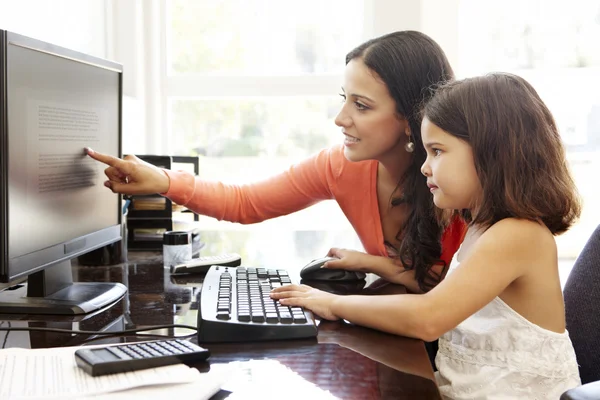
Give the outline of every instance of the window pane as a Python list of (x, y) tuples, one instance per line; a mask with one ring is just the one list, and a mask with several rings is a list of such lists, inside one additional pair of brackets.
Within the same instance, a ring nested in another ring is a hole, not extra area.
[[(270, 177), (287, 169), (293, 164), (327, 147), (344, 141), (340, 128), (336, 127), (333, 121), (341, 106), (339, 97), (296, 97), (278, 98), (270, 97), (251, 99), (179, 99), (170, 101), (172, 154), (183, 155), (200, 155), (200, 178), (235, 184), (251, 183)], [(204, 231), (259, 230), (317, 231), (329, 238), (338, 238), (333, 242), (321, 243), (320, 247), (329, 246), (326, 250), (318, 249), (319, 254), (334, 246), (362, 249), (354, 231), (335, 201), (325, 201), (301, 211), (256, 225), (244, 226), (219, 221), (203, 216), (199, 218)]]
[(483, 2), (475, 0), (461, 0), (459, 20), (459, 75), (464, 77), (482, 74), (491, 71), (506, 71), (516, 73), (530, 82), (552, 112), (565, 144), (570, 167), (583, 201), (583, 209), (580, 221), (570, 230), (556, 239), (561, 260), (561, 279), (563, 284), (575, 258), (600, 220), (600, 209), (596, 206), (600, 201), (600, 190), (597, 184), (597, 172), (600, 168), (600, 93), (594, 86), (600, 79), (600, 3), (596, 0), (574, 0), (566, 2), (534, 0), (506, 0), (502, 2)]
[(323, 148), (343, 141), (340, 129), (335, 126), (333, 121), (341, 106), (339, 97), (290, 97), (284, 98), (270, 97), (251, 99), (232, 99), (170, 100), (170, 138), (172, 145), (171, 153), (179, 155), (205, 155), (210, 157), (275, 157), (293, 159), (305, 157)]
[(459, 20), (460, 54), (460, 71), (467, 75), (485, 73), (493, 70), (522, 69), (562, 67), (585, 67), (600, 66), (600, 2), (593, 0), (549, 1), (543, 0), (507, 0), (499, 2), (472, 0), (461, 0)]
[(360, 243), (352, 230), (342, 231), (331, 231), (313, 230), (303, 231), (293, 230), (288, 227), (284, 227), (280, 229), (246, 230), (233, 229), (229, 230), (203, 230), (201, 240), (206, 243), (205, 247), (201, 250), (201, 254), (219, 254), (233, 252), (239, 253), (245, 266), (261, 266), (269, 268), (284, 268), (298, 276), (300, 269), (310, 261), (319, 257), (325, 256), (331, 247), (337, 247), (361, 249)]
[(362, 41), (363, 29), (363, 0), (306, 0), (301, 2), (288, 0), (172, 0), (167, 2), (168, 11), (167, 30), (168, 66), (170, 74), (193, 73), (228, 75), (294, 75), (339, 72), (344, 63), (345, 54)]

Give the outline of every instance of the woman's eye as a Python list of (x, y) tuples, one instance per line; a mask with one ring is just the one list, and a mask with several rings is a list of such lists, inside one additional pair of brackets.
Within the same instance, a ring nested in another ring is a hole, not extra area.
[(357, 109), (360, 110), (364, 110), (368, 109), (368, 107), (361, 103), (357, 102), (354, 103)]

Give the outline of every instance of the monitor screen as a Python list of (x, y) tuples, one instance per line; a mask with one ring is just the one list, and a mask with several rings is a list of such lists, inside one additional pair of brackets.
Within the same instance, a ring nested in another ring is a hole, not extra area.
[[(85, 155), (83, 148), (89, 146), (102, 153), (121, 156), (121, 95), (122, 70), (120, 65), (9, 32), (1, 31), (2, 41), (0, 70), (2, 85), (1, 98), (0, 143), (2, 203), (1, 216), (2, 241), (0, 265), (0, 281), (7, 282), (26, 276), (37, 273), (59, 264), (66, 265), (70, 259), (120, 239), (120, 197), (104, 187), (104, 167)], [(43, 302), (49, 291), (43, 288), (44, 295), (28, 302)], [(4, 303), (0, 292), (0, 313)], [(31, 287), (27, 296), (35, 297)], [(52, 308), (47, 302), (41, 307)]]

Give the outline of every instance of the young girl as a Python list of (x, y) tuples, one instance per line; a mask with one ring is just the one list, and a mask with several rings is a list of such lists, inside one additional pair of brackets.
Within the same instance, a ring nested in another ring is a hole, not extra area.
[(106, 184), (112, 191), (125, 194), (142, 194), (161, 193), (175, 202), (201, 214), (232, 222), (255, 223), (295, 212), (323, 200), (334, 199), (352, 224), (367, 253), (332, 248), (330, 254), (341, 259), (330, 263), (327, 267), (372, 272), (389, 281), (401, 283), (414, 292), (426, 291), (438, 283), (464, 236), (465, 226), (458, 218), (444, 230), (435, 219), (433, 203), (419, 169), (426, 156), (420, 141), (420, 105), (423, 99), (430, 97), (429, 86), (453, 79), (453, 71), (443, 51), (435, 41), (420, 32), (402, 30), (363, 43), (346, 56), (346, 70), (341, 95), (343, 103), (335, 122), (341, 129), (340, 137), (344, 144), (327, 149), (267, 180), (248, 185), (238, 186), (199, 179), (186, 172), (161, 170), (130, 155), (121, 160), (88, 150), (90, 156), (111, 166), (105, 171), (109, 179)]
[(564, 306), (558, 272), (556, 244), (553, 235), (565, 232), (579, 215), (580, 205), (573, 181), (568, 171), (563, 146), (552, 115), (532, 87), (522, 78), (508, 74), (494, 74), (447, 84), (440, 88), (424, 109), (422, 138), (428, 157), (421, 168), (437, 207), (459, 211), (470, 224), (466, 237), (446, 278), (426, 295), (372, 296), (336, 296), (304, 286), (286, 286), (274, 290), (272, 296), (283, 304), (304, 306), (326, 319), (345, 319), (355, 323), (401, 335), (430, 340), (440, 337), (436, 377), (441, 393), (447, 398), (463, 399), (504, 398), (559, 398), (564, 391), (580, 384), (575, 354), (565, 326)]

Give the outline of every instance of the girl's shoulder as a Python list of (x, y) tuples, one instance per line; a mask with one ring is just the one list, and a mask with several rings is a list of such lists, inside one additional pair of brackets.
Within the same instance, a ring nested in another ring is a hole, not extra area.
[(549, 229), (541, 222), (516, 218), (505, 218), (495, 223), (486, 230), (486, 233), (490, 232), (496, 235), (506, 235), (523, 238), (528, 237), (546, 237), (553, 238), (553, 236)]
[(497, 222), (481, 233), (477, 241), (487, 247), (492, 246), (499, 250), (509, 251), (517, 254), (516, 255), (538, 258), (542, 254), (549, 254), (548, 252), (556, 253), (556, 244), (554, 236), (548, 228), (540, 222), (522, 219), (512, 218), (506, 218)]

